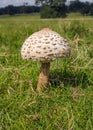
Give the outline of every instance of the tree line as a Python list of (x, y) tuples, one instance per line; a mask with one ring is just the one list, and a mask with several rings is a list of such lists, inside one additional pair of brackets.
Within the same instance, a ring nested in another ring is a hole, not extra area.
[(24, 13), (22, 14), (36, 13), (40, 12), (41, 19), (42, 18), (51, 18), (62, 17), (66, 17), (68, 13), (75, 12), (79, 12), (83, 15), (93, 15), (93, 3), (86, 2), (82, 2), (78, 0), (73, 1), (72, 0), (68, 6), (65, 2), (67, 1), (63, 0), (36, 0), (36, 4), (35, 6), (31, 6), (26, 3), (24, 5), (20, 6), (16, 6), (10, 5), (6, 7), (2, 8), (0, 8), (0, 15), (8, 14), (11, 15), (20, 14)]
[(91, 15), (93, 16), (93, 3), (86, 2), (82, 2), (78, 0), (70, 1), (70, 4), (68, 5), (65, 0), (36, 0), (36, 4), (39, 5), (41, 4), (42, 6), (40, 13), (41, 17), (44, 18), (51, 18), (62, 17), (66, 17), (68, 13), (74, 12), (78, 12), (82, 14), (83, 15), (88, 15), (86, 16)]
[(40, 12), (40, 8), (42, 8), (37, 6), (32, 6), (26, 5), (18, 6), (8, 5), (7, 7), (1, 8), (0, 9), (0, 15), (6, 15), (4, 14), (9, 15), (22, 14), (29, 14), (34, 12), (35, 13)]

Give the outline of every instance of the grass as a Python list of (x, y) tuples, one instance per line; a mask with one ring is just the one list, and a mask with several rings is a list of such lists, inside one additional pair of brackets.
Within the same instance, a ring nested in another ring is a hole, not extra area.
[(79, 19), (86, 18), (84, 19), (89, 18), (93, 18), (93, 16), (89, 16), (83, 15), (77, 12), (75, 13), (68, 13), (67, 17), (68, 16), (67, 18), (73, 18), (71, 19), (75, 18), (73, 19), (78, 19), (81, 18)]
[[(72, 20), (68, 17), (67, 19), (39, 19), (39, 16), (32, 16), (19, 16), (5, 17), (7, 16), (0, 17), (0, 130), (93, 130), (93, 21), (92, 17), (91, 20), (86, 17), (82, 20), (80, 19), (74, 20), (74, 16)], [(25, 61), (21, 58), (20, 51), (22, 45), (25, 39), (34, 32), (39, 30), (44, 27), (49, 27), (58, 32), (69, 41), (71, 47), (72, 53), (70, 59), (59, 59), (51, 63), (50, 75), (50, 79), (51, 87), (44, 91), (38, 94), (35, 90), (40, 68), (40, 63), (31, 61)]]

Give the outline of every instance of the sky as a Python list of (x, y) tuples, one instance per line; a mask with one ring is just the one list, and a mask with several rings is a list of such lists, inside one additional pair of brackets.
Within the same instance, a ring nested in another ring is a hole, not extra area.
[(0, 0), (0, 7), (4, 7), (8, 5), (15, 5), (15, 6), (19, 5), (23, 5), (24, 1), (26, 4), (26, 2), (31, 5), (34, 5), (35, 1), (36, 0)]
[[(15, 5), (15, 6), (19, 5), (23, 5), (24, 2), (26, 2), (30, 5), (34, 5), (35, 1), (36, 0), (0, 0), (0, 7), (4, 7), (8, 5)], [(79, 0), (84, 2), (86, 1), (91, 2), (93, 2), (93, 0)], [(69, 1), (71, 0), (67, 0)], [(73, 0), (73, 1), (74, 1), (75, 0)]]

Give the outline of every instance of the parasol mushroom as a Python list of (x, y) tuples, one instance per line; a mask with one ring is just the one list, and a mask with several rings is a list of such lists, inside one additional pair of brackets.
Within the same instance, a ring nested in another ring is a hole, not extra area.
[(55, 32), (48, 28), (43, 28), (43, 29), (39, 31), (34, 33), (26, 39), (21, 49), (21, 54), (23, 59), (31, 60), (36, 61), (40, 61), (41, 63), (41, 67), (40, 74), (38, 80), (37, 87), (37, 91), (40, 91), (42, 87), (43, 88), (48, 86), (49, 72), (50, 66), (50, 62), (56, 59), (57, 58), (65, 57), (69, 57), (70, 55), (70, 48), (68, 44), (67, 40), (62, 37), (56, 32)]

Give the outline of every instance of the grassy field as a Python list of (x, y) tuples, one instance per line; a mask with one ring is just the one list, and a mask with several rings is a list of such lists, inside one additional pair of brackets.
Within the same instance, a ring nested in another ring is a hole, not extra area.
[[(43, 20), (38, 17), (40, 16), (31, 16), (1, 16), (0, 19), (0, 130), (93, 130), (93, 18), (91, 17), (75, 17), (70, 16), (65, 19), (45, 19)], [(51, 87), (44, 91), (38, 94), (35, 89), (36, 89), (36, 85), (39, 73), (40, 66), (40, 62), (25, 61), (21, 58), (20, 51), (22, 45), (25, 39), (34, 32), (39, 30), (44, 27), (48, 27), (56, 31), (60, 34), (67, 39), (70, 44), (72, 52), (71, 57), (67, 59), (63, 58), (64, 59), (58, 59), (55, 61), (51, 62), (50, 79)]]

